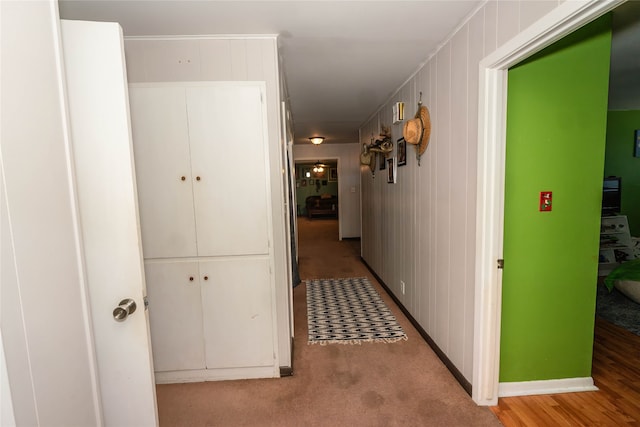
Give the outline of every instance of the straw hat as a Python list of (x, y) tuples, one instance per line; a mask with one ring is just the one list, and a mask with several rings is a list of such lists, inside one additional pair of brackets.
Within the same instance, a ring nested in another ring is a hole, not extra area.
[(407, 143), (418, 146), (416, 150), (419, 155), (423, 154), (426, 149), (429, 142), (431, 130), (431, 125), (429, 112), (426, 106), (420, 106), (414, 118), (406, 121), (403, 130), (403, 136)]

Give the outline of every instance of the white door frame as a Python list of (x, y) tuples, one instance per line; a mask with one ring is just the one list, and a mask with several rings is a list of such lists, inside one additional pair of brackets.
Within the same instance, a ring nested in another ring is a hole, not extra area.
[(496, 405), (498, 400), (502, 279), (502, 270), (497, 269), (497, 260), (502, 258), (503, 247), (504, 191), (505, 155), (506, 141), (507, 81), (508, 69), (621, 4), (626, 0), (567, 0), (537, 22), (499, 48), (480, 62), (479, 69), (478, 177), (477, 182), (476, 219), (477, 230), (476, 245), (474, 360), (472, 398), (478, 405)]

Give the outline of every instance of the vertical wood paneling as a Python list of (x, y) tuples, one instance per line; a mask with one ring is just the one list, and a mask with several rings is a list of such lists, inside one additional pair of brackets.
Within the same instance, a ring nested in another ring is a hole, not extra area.
[(471, 373), (473, 369), (473, 350), (475, 275), (476, 221), (476, 204), (477, 148), (478, 122), (479, 70), (477, 65), (484, 56), (484, 11), (482, 10), (470, 20), (468, 32), (468, 47), (467, 51), (468, 59), (468, 74), (467, 79), (468, 85), (468, 124), (467, 168), (468, 170), (466, 220), (466, 241), (464, 247), (466, 263), (464, 267), (465, 273), (465, 300), (464, 305), (465, 321), (463, 326), (465, 339), (465, 351), (463, 357), (462, 372)]
[[(269, 55), (262, 55), (265, 49), (269, 52), (269, 48), (262, 43), (266, 40), (250, 40), (244, 42), (246, 62), (246, 78), (250, 81), (260, 79), (264, 74), (264, 67), (269, 65), (268, 64), (264, 64), (265, 60), (269, 60)], [(278, 87), (273, 87), (270, 91), (277, 91)], [(277, 56), (272, 55), (274, 62), (276, 57)], [(273, 84), (277, 83), (275, 80)]]
[(497, 4), (497, 23), (498, 21), (497, 30), (497, 45), (500, 46), (509, 40), (517, 34), (519, 30), (520, 10), (520, 1), (499, 1)]
[[(451, 69), (451, 162), (452, 166), (451, 181), (451, 231), (450, 238), (451, 242), (450, 263), (449, 310), (449, 322), (451, 331), (464, 331), (465, 309), (465, 286), (466, 272), (464, 268), (458, 268), (467, 264), (465, 247), (467, 234), (466, 225), (468, 195), (467, 197), (468, 167), (467, 149), (468, 145), (468, 119), (467, 115), (468, 97), (468, 71), (467, 60), (468, 38), (468, 25), (466, 25), (452, 38)], [(464, 353), (464, 333), (450, 334), (450, 352), (452, 362), (458, 366), (462, 365)]]
[[(418, 171), (414, 162), (411, 161), (411, 148), (406, 146), (406, 157), (407, 165), (404, 166), (406, 173), (410, 180), (410, 185), (407, 191), (407, 196), (413, 200), (411, 212), (411, 218), (406, 231), (410, 238), (410, 242), (409, 251), (406, 255), (407, 268), (410, 272), (410, 282), (412, 287), (413, 303), (413, 313), (420, 313), (421, 291), (419, 280), (420, 253), (419, 248), (419, 236), (422, 217), (419, 208), (419, 204), (420, 200), (417, 196), (419, 181)], [(410, 105), (414, 105), (417, 84), (417, 80), (413, 78), (405, 103), (405, 108)], [(403, 136), (401, 131), (400, 137)]]
[[(384, 262), (383, 252), (385, 247), (384, 245), (386, 241), (385, 230), (385, 225), (384, 221), (388, 218), (388, 213), (382, 208), (385, 206), (386, 194), (386, 187), (381, 186), (384, 182), (384, 181), (379, 172), (377, 163), (373, 168), (376, 172), (373, 184), (376, 192), (378, 196), (375, 200), (374, 212), (380, 212), (381, 215), (375, 217), (375, 228), (374, 232), (376, 237), (375, 263), (380, 267), (381, 277), (386, 278), (386, 266)], [(371, 125), (371, 137), (373, 141), (378, 134), (380, 127), (380, 118), (378, 113)]]
[[(371, 132), (377, 134), (380, 117), (386, 118), (393, 102), (402, 101), (406, 102), (406, 117), (411, 118), (415, 112), (418, 94), (423, 91), (422, 103), (430, 109), (432, 124), (431, 142), (422, 158), (422, 166), (417, 166), (413, 146), (407, 146), (408, 165), (398, 169), (398, 185), (386, 184), (386, 175), (377, 170), (373, 180), (367, 167), (362, 169), (363, 188), (363, 233), (362, 238), (363, 256), (467, 379), (471, 379), (473, 367), (474, 298), (475, 290), (476, 198), (479, 62), (511, 38), (557, 6), (561, 2), (524, 0), (507, 2), (489, 1), (405, 85), (398, 90), (397, 99), (392, 99), (361, 129), (362, 141), (368, 143)], [(402, 296), (399, 287), (399, 280), (407, 282), (407, 294)], [(394, 128), (394, 142), (401, 134), (401, 129)]]
[(146, 43), (147, 42), (132, 40), (125, 43), (125, 52), (127, 76), (128, 82), (131, 83), (142, 82), (147, 81), (145, 62), (146, 63), (145, 55)]
[(524, 0), (520, 2), (520, 31), (521, 31), (527, 28), (533, 23), (549, 12), (557, 6), (557, 2), (555, 1)]
[[(400, 199), (398, 202), (402, 209), (403, 216), (401, 220), (402, 232), (402, 245), (401, 249), (402, 263), (402, 275), (400, 279), (405, 281), (406, 287), (406, 300), (408, 304), (408, 309), (412, 312), (416, 312), (417, 302), (417, 291), (415, 281), (415, 270), (413, 267), (415, 264), (411, 258), (415, 251), (415, 211), (416, 199), (413, 197), (415, 185), (414, 168), (410, 169), (408, 161), (406, 166), (398, 166), (398, 181), (402, 191)], [(407, 102), (410, 97), (410, 93), (415, 92), (415, 79), (413, 79), (405, 85), (400, 92), (399, 101), (405, 102), (405, 106), (411, 105)], [(396, 126), (397, 131), (393, 134), (394, 146), (394, 156), (397, 157), (398, 153), (396, 144), (398, 139), (402, 137), (402, 126)]]
[(497, 2), (491, 1), (484, 6), (484, 33), (485, 31), (484, 40), (484, 55), (485, 57), (494, 52), (498, 46), (497, 42), (498, 22), (498, 11)]
[(192, 81), (200, 79), (200, 58), (198, 44), (198, 40), (150, 40), (145, 42), (145, 69), (146, 81), (150, 82), (173, 81)]
[(246, 80), (248, 75), (247, 64), (247, 41), (240, 39), (234, 39), (229, 41), (231, 54), (230, 58), (231, 66), (232, 79), (241, 81)]
[[(399, 291), (396, 276), (396, 268), (399, 260), (394, 256), (388, 256), (389, 253), (397, 254), (397, 227), (395, 205), (396, 188), (392, 188), (393, 184), (387, 183), (387, 176), (388, 170), (385, 169), (379, 172), (379, 181), (382, 188), (384, 197), (383, 208), (384, 218), (381, 231), (384, 235), (384, 239), (382, 243), (383, 253), (382, 259), (384, 263), (384, 279), (398, 296), (402, 299), (403, 297)], [(390, 123), (390, 108), (388, 103), (381, 111), (379, 115), (380, 128), (377, 130), (375, 139), (379, 139), (379, 136), (382, 126), (388, 127)], [(379, 154), (377, 157), (378, 168), (380, 168), (380, 163), (385, 156)]]
[(436, 291), (437, 308), (435, 334), (443, 351), (449, 352), (449, 316), (450, 304), (449, 300), (451, 265), (451, 214), (452, 210), (451, 201), (451, 67), (451, 45), (449, 41), (440, 51), (437, 58), (438, 80), (437, 110), (438, 114), (438, 125), (436, 129), (438, 150), (438, 162), (437, 167), (439, 178), (436, 190), (436, 220), (438, 224), (436, 235), (436, 261), (439, 267), (438, 273), (436, 277), (438, 283), (447, 283), (449, 286), (437, 286)]
[[(383, 254), (389, 253), (391, 248), (387, 248), (388, 236), (391, 226), (386, 224), (390, 216), (387, 205), (386, 182), (383, 186), (383, 174), (379, 169), (379, 156), (376, 155), (374, 159), (375, 165), (374, 169), (375, 171), (374, 186), (378, 195), (376, 208), (376, 212), (381, 212), (380, 216), (376, 218), (376, 233), (378, 237), (376, 244), (376, 264), (380, 266), (381, 278), (386, 281), (388, 268), (386, 260)], [(379, 117), (380, 113), (378, 113), (376, 119), (376, 123), (372, 128), (372, 140), (376, 139), (379, 132)]]
[[(417, 234), (415, 255), (412, 260), (416, 263), (416, 284), (419, 300), (417, 318), (425, 330), (430, 330), (429, 314), (430, 310), (429, 274), (430, 270), (430, 260), (428, 248), (430, 240), (430, 230), (431, 218), (429, 210), (430, 190), (429, 168), (427, 166), (431, 160), (432, 147), (430, 144), (424, 154), (425, 165), (418, 168), (415, 160), (414, 149), (411, 145), (407, 147), (407, 161), (410, 167), (415, 170), (416, 180), (415, 196), (416, 200), (416, 216)], [(427, 107), (431, 108), (428, 98), (430, 87), (430, 67), (426, 66), (417, 74), (416, 88), (411, 105), (410, 114), (414, 112), (421, 91), (423, 94), (423, 101)]]
[(437, 100), (438, 88), (437, 57), (429, 63), (430, 71), (430, 88), (427, 94), (423, 95), (423, 102), (429, 102), (425, 105), (431, 106), (431, 110), (432, 132), (429, 146), (427, 150), (431, 152), (428, 158), (429, 162), (424, 162), (421, 167), (428, 167), (430, 172), (428, 200), (425, 201), (429, 214), (429, 237), (427, 242), (428, 246), (427, 255), (429, 259), (429, 274), (428, 278), (429, 300), (429, 333), (434, 339), (435, 335), (437, 310), (436, 289), (438, 269), (442, 267), (437, 264), (436, 256), (437, 250), (436, 233), (438, 225), (436, 215), (437, 203), (434, 202), (437, 196), (438, 173), (437, 166), (438, 151), (437, 136), (438, 117)]
[(201, 70), (203, 80), (221, 81), (232, 80), (231, 62), (230, 41), (226, 39), (208, 39), (199, 41), (199, 45), (201, 58)]

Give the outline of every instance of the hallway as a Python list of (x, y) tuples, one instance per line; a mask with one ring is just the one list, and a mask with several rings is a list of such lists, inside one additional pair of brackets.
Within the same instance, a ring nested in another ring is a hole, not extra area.
[(371, 343), (359, 345), (307, 345), (306, 299), (304, 283), (294, 289), (294, 308), (295, 326), (293, 376), (285, 378), (162, 385), (156, 386), (161, 426), (465, 426), (492, 426), (501, 424), (487, 407), (477, 407), (360, 260), (360, 241), (354, 240), (338, 241), (338, 220), (312, 220), (302, 217), (298, 220), (300, 249), (299, 260), (300, 275), (303, 279), (333, 277), (368, 277), (408, 335), (409, 340), (390, 344)]

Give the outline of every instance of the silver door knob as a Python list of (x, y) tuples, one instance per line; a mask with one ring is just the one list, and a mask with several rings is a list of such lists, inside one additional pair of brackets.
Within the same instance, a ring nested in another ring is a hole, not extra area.
[(120, 301), (119, 305), (113, 311), (113, 316), (115, 321), (120, 322), (126, 320), (128, 316), (136, 311), (137, 306), (134, 300), (129, 298), (124, 300)]

